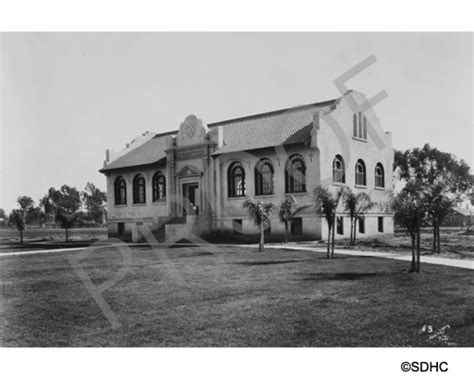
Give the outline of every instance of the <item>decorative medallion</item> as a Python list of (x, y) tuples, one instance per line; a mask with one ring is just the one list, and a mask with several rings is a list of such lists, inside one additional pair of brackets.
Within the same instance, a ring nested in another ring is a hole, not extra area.
[(186, 129), (186, 133), (190, 139), (194, 135), (196, 131), (196, 127), (195, 124), (191, 123), (193, 124), (189, 124)]

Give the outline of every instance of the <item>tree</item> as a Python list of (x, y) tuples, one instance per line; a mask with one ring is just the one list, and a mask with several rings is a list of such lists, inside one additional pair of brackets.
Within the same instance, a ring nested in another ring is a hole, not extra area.
[(98, 225), (102, 225), (104, 218), (104, 206), (106, 202), (106, 193), (102, 191), (93, 184), (88, 182), (84, 190), (81, 194), (82, 199), (84, 203), (86, 210), (90, 218)]
[(254, 224), (259, 227), (260, 235), (259, 248), (259, 252), (264, 252), (264, 231), (270, 219), (273, 207), (273, 203), (264, 203), (259, 200), (253, 199), (246, 199), (242, 205), (245, 209), (246, 208), (249, 214), (249, 218), (253, 220)]
[(5, 213), (4, 209), (0, 208), (0, 227), (4, 227), (6, 221), (7, 221), (6, 219), (7, 217)]
[(325, 187), (318, 186), (314, 189), (313, 193), (317, 211), (319, 215), (323, 215), (325, 219), (328, 226), (327, 256), (328, 259), (332, 259), (334, 256), (335, 234), (336, 214), (337, 209), (341, 199), (343, 195), (343, 188), (339, 189), (335, 195), (331, 193), (329, 189)]
[(409, 181), (400, 193), (395, 196), (391, 204), (392, 211), (394, 212), (394, 222), (404, 227), (408, 232), (410, 234), (412, 246), (412, 259), (410, 268), (410, 272), (420, 272), (420, 254), (421, 232), (421, 225), (426, 216), (428, 208), (428, 203), (424, 193), (426, 192), (424, 186), (421, 182)]
[(394, 169), (400, 178), (406, 182), (412, 181), (416, 182), (416, 186), (423, 188), (424, 193), (428, 206), (428, 215), (431, 219), (433, 228), (433, 252), (440, 252), (439, 240), (440, 226), (444, 219), (452, 210), (454, 206), (460, 202), (465, 194), (472, 190), (473, 180), (469, 172), (471, 168), (462, 160), (458, 161), (452, 154), (440, 151), (427, 144), (420, 148), (416, 148), (403, 152), (397, 151), (395, 154)]
[(9, 216), (9, 222), (11, 225), (16, 227), (19, 232), (20, 230), (20, 243), (23, 243), (23, 235), (26, 225), (24, 212), (22, 210), (18, 209), (13, 209), (15, 210), (12, 210)]
[(350, 235), (350, 244), (355, 246), (356, 240), (357, 222), (358, 218), (365, 214), (369, 210), (375, 206), (375, 204), (367, 193), (363, 192), (354, 193), (349, 187), (345, 186), (342, 190), (342, 195), (344, 210), (349, 213), (350, 220), (351, 224)]
[(18, 209), (13, 209), (9, 217), (9, 222), (17, 228), (20, 232), (20, 243), (23, 243), (23, 235), (26, 228), (27, 223), (30, 218), (31, 212), (34, 208), (34, 203), (33, 199), (27, 196), (20, 196), (17, 200), (19, 207)]
[(295, 217), (303, 210), (311, 206), (307, 205), (298, 206), (296, 200), (293, 195), (287, 194), (280, 205), (279, 216), (280, 221), (284, 224), (285, 228), (285, 243), (288, 243), (288, 234), (289, 228), (292, 224)]
[(81, 199), (79, 191), (75, 187), (71, 187), (64, 185), (57, 191), (53, 186), (48, 190), (48, 194), (44, 196), (41, 202), (46, 214), (55, 219), (55, 221), (59, 222), (62, 228), (65, 228), (66, 232), (66, 242), (68, 242), (68, 229), (72, 227), (77, 219), (78, 213), (77, 213), (81, 206)]

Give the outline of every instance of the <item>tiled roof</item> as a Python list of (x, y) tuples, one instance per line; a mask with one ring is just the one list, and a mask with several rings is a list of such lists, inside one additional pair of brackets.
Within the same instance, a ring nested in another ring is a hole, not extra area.
[(171, 133), (165, 133), (163, 134), (158, 134), (148, 141), (106, 165), (99, 171), (104, 172), (120, 168), (130, 167), (151, 164), (155, 163), (167, 157), (165, 151), (168, 147), (166, 137)]
[(299, 143), (305, 143), (310, 140), (314, 113), (323, 108), (331, 106), (337, 100), (332, 100), (324, 102), (312, 104), (286, 109), (231, 120), (208, 124), (208, 128), (223, 127), (223, 135), (224, 145), (217, 150), (214, 154), (219, 154), (240, 151), (251, 150), (276, 146)]
[[(325, 109), (333, 105), (338, 99), (306, 105), (244, 117), (208, 124), (209, 129), (222, 127), (224, 145), (217, 149), (213, 154), (219, 154), (257, 149), (290, 144), (309, 142), (310, 138), (314, 113), (319, 110)], [(179, 131), (172, 131), (158, 134), (148, 141), (106, 165), (99, 171), (104, 172), (115, 169), (152, 164), (166, 158), (167, 141), (169, 136)]]
[(457, 212), (464, 216), (469, 216), (474, 215), (474, 210), (467, 208), (457, 207), (453, 209)]

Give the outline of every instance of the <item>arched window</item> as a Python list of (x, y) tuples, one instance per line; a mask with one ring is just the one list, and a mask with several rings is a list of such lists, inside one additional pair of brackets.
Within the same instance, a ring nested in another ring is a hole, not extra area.
[(360, 111), (358, 114), (358, 137), (361, 138), (363, 137), (362, 126), (362, 114)]
[(165, 198), (166, 194), (166, 181), (165, 177), (161, 171), (157, 171), (154, 175), (152, 179), (152, 195), (153, 201), (162, 200)]
[(255, 178), (255, 195), (264, 195), (273, 194), (273, 184), (274, 170), (270, 160), (266, 158), (263, 158), (258, 161), (255, 167), (255, 172), (254, 170)]
[(358, 136), (357, 125), (357, 116), (354, 112), (353, 117), (353, 136), (356, 137)]
[(125, 179), (121, 176), (120, 176), (116, 178), (114, 185), (115, 204), (118, 205), (123, 205), (127, 203), (126, 184), (126, 183)]
[(306, 169), (304, 159), (300, 154), (295, 154), (288, 159), (286, 164), (285, 173), (285, 189), (286, 193), (302, 192), (306, 191), (305, 179)]
[(228, 173), (228, 197), (236, 197), (245, 196), (245, 171), (243, 165), (239, 162), (234, 162), (229, 166)]
[(363, 160), (359, 159), (356, 164), (355, 171), (355, 184), (357, 185), (366, 186), (366, 169), (365, 164)]
[(363, 133), (362, 138), (366, 140), (367, 138), (367, 119), (364, 115), (363, 120)]
[(357, 138), (366, 140), (367, 138), (367, 118), (360, 112), (353, 114), (353, 136)]
[(333, 182), (336, 183), (345, 183), (345, 168), (344, 161), (341, 155), (336, 155), (333, 161)]
[(140, 203), (145, 203), (146, 201), (145, 186), (145, 181), (144, 177), (140, 174), (138, 174), (134, 177), (133, 184), (133, 202), (137, 204)]
[(382, 188), (386, 187), (385, 186), (384, 181), (384, 169), (382, 164), (381, 163), (377, 163), (377, 164), (375, 167), (375, 187)]

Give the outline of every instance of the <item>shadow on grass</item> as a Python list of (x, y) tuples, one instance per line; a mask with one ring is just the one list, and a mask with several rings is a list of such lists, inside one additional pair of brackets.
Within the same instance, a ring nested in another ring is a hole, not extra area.
[(365, 273), (345, 272), (340, 273), (316, 273), (304, 275), (300, 280), (305, 281), (334, 281), (355, 280), (364, 279), (370, 277), (386, 275), (388, 276), (392, 273)]
[(280, 260), (278, 261), (257, 261), (251, 262), (253, 261), (239, 262), (234, 263), (236, 264), (248, 266), (253, 266), (268, 265), (285, 264), (290, 263), (301, 262), (301, 260)]

